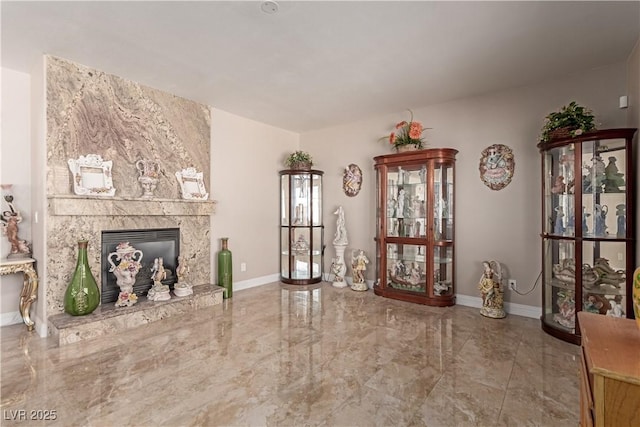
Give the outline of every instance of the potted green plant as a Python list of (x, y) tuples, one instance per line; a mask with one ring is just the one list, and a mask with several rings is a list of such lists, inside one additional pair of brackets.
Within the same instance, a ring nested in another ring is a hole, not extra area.
[(552, 139), (569, 136), (574, 137), (578, 136), (582, 134), (596, 129), (594, 121), (594, 117), (591, 110), (579, 105), (574, 100), (567, 105), (563, 107), (557, 112), (553, 112), (545, 117), (545, 122), (541, 130), (540, 141), (547, 142)]
[(285, 165), (290, 169), (295, 170), (309, 170), (313, 164), (312, 158), (310, 154), (306, 152), (298, 150), (292, 153), (287, 157), (285, 161)]

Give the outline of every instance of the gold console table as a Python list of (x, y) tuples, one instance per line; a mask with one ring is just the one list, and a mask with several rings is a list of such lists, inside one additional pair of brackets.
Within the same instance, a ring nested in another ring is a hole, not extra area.
[(30, 258), (13, 259), (2, 260), (0, 263), (0, 275), (19, 273), (23, 273), (24, 278), (19, 307), (22, 318), (29, 331), (34, 330), (34, 323), (30, 317), (30, 307), (37, 297), (38, 279), (36, 270), (34, 269), (35, 259)]

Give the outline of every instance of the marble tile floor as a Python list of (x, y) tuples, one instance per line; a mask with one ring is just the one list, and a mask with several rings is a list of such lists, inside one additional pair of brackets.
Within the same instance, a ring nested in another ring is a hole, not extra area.
[[(222, 304), (157, 322), (102, 339), (93, 339), (60, 347), (50, 338), (42, 339), (19, 324), (0, 328), (2, 426), (327, 426), (577, 426), (579, 421), (578, 348), (543, 333), (538, 320), (514, 316), (499, 320), (483, 318), (475, 308), (459, 306), (444, 308), (428, 307), (375, 296), (371, 291), (362, 293), (332, 287), (327, 283), (304, 287), (275, 283), (237, 292)], [(53, 414), (56, 420), (37, 420)]]

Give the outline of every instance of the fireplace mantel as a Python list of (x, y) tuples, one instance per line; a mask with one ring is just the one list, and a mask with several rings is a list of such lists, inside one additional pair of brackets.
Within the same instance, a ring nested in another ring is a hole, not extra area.
[(133, 215), (150, 216), (208, 216), (215, 212), (216, 201), (210, 200), (201, 200), (163, 199), (157, 198), (151, 199), (120, 197), (91, 197), (71, 195), (48, 196), (49, 210), (49, 215), (58, 216), (129, 216)]

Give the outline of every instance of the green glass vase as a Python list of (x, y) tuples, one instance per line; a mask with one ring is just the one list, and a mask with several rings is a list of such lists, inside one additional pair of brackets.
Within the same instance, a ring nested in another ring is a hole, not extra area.
[(77, 264), (72, 279), (67, 288), (64, 298), (64, 309), (66, 313), (76, 316), (89, 314), (95, 310), (99, 304), (100, 300), (100, 292), (95, 279), (90, 270), (87, 257), (87, 249), (88, 243), (86, 240), (78, 241), (78, 255)]
[(224, 288), (223, 298), (232, 298), (233, 279), (232, 281), (232, 254), (228, 247), (228, 238), (221, 238), (222, 244), (222, 248), (218, 254), (218, 285)]

